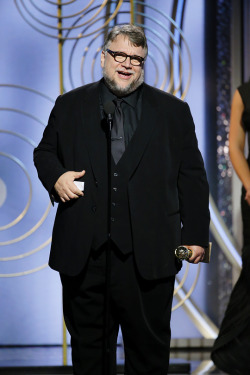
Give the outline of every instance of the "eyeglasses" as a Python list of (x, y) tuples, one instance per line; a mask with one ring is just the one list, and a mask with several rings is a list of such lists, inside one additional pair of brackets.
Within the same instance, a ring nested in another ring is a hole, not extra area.
[(106, 51), (113, 57), (115, 61), (121, 63), (126, 61), (127, 57), (131, 58), (130, 59), (130, 63), (134, 66), (143, 66), (144, 62), (145, 59), (143, 57), (135, 55), (128, 55), (125, 53), (124, 52), (112, 51), (108, 49)]

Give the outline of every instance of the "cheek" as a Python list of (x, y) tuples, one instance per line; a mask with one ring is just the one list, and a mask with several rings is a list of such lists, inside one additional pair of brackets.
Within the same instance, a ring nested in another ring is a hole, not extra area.
[(136, 72), (134, 76), (134, 79), (137, 80), (141, 77), (142, 73), (141, 70), (140, 72)]

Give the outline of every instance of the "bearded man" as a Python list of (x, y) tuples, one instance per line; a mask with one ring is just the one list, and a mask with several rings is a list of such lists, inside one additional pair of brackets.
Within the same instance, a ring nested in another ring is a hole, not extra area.
[[(146, 37), (142, 29), (134, 25), (128, 24), (114, 27), (108, 34), (101, 55), (103, 78), (99, 81), (73, 90), (57, 98), (42, 139), (34, 153), (34, 160), (39, 177), (50, 195), (52, 202), (59, 202), (54, 225), (49, 266), (60, 273), (63, 290), (63, 308), (66, 325), (71, 336), (73, 370), (75, 375), (103, 375), (103, 337), (106, 273), (106, 255), (108, 244), (110, 249), (109, 280), (109, 315), (107, 331), (110, 363), (108, 374), (116, 375), (116, 345), (119, 326), (122, 332), (125, 356), (125, 373), (129, 375), (164, 375), (168, 373), (170, 340), (170, 321), (175, 275), (180, 270), (181, 262), (175, 257), (175, 248), (184, 244), (190, 253), (189, 263), (199, 263), (204, 258), (204, 249), (208, 244), (209, 222), (208, 197), (208, 186), (202, 158), (198, 148), (194, 125), (188, 105), (179, 99), (144, 83), (144, 69), (148, 50)], [(106, 103), (114, 103), (115, 109), (110, 139), (107, 139)], [(109, 142), (112, 156), (109, 158)]]

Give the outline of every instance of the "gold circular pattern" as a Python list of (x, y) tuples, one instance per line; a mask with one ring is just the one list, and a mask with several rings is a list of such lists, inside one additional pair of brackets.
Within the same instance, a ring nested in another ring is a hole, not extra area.
[(177, 274), (176, 279), (176, 284), (174, 292), (174, 296), (178, 295), (178, 292), (181, 290), (184, 294), (176, 305), (172, 307), (172, 311), (176, 310), (178, 308), (185, 303), (186, 300), (190, 297), (194, 290), (197, 284), (199, 278), (200, 272), (200, 263), (197, 265), (193, 265), (196, 269), (196, 274), (188, 291), (186, 292), (184, 289), (184, 284), (187, 280), (188, 276), (193, 277), (194, 275), (189, 272), (189, 265), (191, 265), (187, 262), (182, 262), (186, 264), (184, 265), (185, 269), (184, 275), (180, 282)]
[[(14, 162), (22, 169), (24, 173), (27, 178), (29, 186), (29, 196), (28, 201), (25, 207), (21, 213), (13, 220), (9, 223), (2, 226), (0, 226), (0, 231), (5, 230), (15, 225), (21, 220), (23, 219), (27, 212), (30, 206), (32, 194), (32, 185), (31, 180), (29, 176), (28, 172), (23, 163), (15, 157), (11, 155), (9, 155), (3, 152), (0, 152), (0, 156), (2, 156), (10, 159)], [(5, 132), (0, 129), (0, 133), (4, 133)], [(1, 241), (0, 243), (0, 247), (2, 245)], [(16, 135), (18, 134), (16, 133), (12, 133)]]
[[(145, 67), (145, 80), (150, 84), (164, 91), (170, 92), (184, 100), (190, 84), (192, 68), (190, 52), (182, 30), (172, 18), (152, 5), (137, 1), (137, 3), (143, 5), (145, 9), (144, 13), (135, 12), (135, 16), (141, 16), (148, 21), (143, 24), (135, 23), (139, 26), (143, 27), (147, 36), (149, 48), (149, 52)], [(72, 89), (81, 85), (95, 81), (101, 78), (102, 74), (101, 70), (99, 66), (100, 56), (105, 35), (114, 26), (111, 22), (108, 26), (105, 17), (111, 18), (113, 14), (109, 13), (94, 20), (81, 30), (80, 34), (86, 36), (92, 35), (91, 26), (97, 31), (88, 42), (77, 37), (70, 52), (66, 52), (69, 79), (71, 87), (66, 90)], [(121, 7), (120, 11), (129, 18), (130, 14), (126, 7)], [(184, 76), (184, 54), (186, 57), (185, 64), (187, 73)], [(80, 75), (76, 73), (80, 62)], [(103, 27), (97, 27), (102, 22)], [(69, 30), (67, 37), (71, 34)], [(173, 63), (178, 60), (178, 64)], [(146, 73), (150, 71), (150, 76)], [(160, 21), (157, 17), (161, 17)], [(98, 61), (98, 66), (95, 65)]]
[[(94, 28), (88, 34), (79, 32), (79, 29), (87, 25), (90, 27), (94, 24), (99, 15), (105, 14), (106, 9), (109, 5), (109, 0), (104, 0), (93, 7), (94, 0), (89, 1), (85, 8), (82, 1), (68, 1), (64, 2), (60, 1), (53, 1), (43, 0), (43, 5), (38, 6), (33, 0), (14, 0), (18, 11), (22, 17), (32, 28), (46, 36), (53, 38), (60, 39), (61, 41), (79, 39), (92, 35), (104, 28), (115, 18), (124, 0), (119, 0), (115, 6), (114, 10), (110, 16), (101, 26)], [(67, 13), (65, 16), (62, 11), (65, 9)], [(69, 24), (67, 20), (75, 20)]]
[[(23, 153), (19, 152), (20, 156), (19, 157), (15, 154), (16, 148), (12, 146), (11, 150), (12, 154), (2, 151), (0, 153), (0, 157), (10, 160), (13, 165), (17, 165), (24, 174), (28, 182), (29, 191), (28, 192), (28, 200), (23, 210), (12, 220), (10, 222), (0, 226), (0, 231), (4, 234), (4, 241), (0, 241), (0, 247), (6, 250), (8, 245), (19, 244), (18, 247), (11, 247), (12, 251), (18, 252), (19, 254), (2, 257), (0, 257), (0, 262), (17, 261), (35, 254), (49, 246), (51, 239), (50, 237), (44, 241), (41, 245), (36, 246), (34, 249), (26, 250), (22, 249), (21, 241), (25, 240), (39, 229), (48, 217), (50, 212), (51, 204), (48, 198), (47, 203), (47, 207), (41, 217), (29, 229), (20, 234), (20, 224), (24, 222), (23, 228), (27, 228), (24, 220), (31, 208), (31, 203), (34, 198), (33, 193), (32, 179), (27, 167), (20, 158)], [(10, 90), (15, 93), (19, 90), (21, 90), (23, 97), (26, 92), (31, 102), (33, 97), (38, 95), (41, 102), (42, 97), (46, 102), (53, 103), (54, 101), (47, 96), (35, 90), (26, 87), (15, 85), (8, 85), (0, 84), (0, 90)], [(12, 137), (19, 142), (24, 142), (33, 148), (36, 146), (36, 142), (32, 140), (29, 136), (9, 130), (10, 125), (2, 120), (1, 125), (6, 127), (6, 129), (0, 129), (0, 133), (8, 139)], [(7, 112), (20, 116), (19, 122), (21, 125), (23, 117), (29, 118), (32, 124), (40, 124), (44, 129), (45, 125), (36, 115), (25, 112), (17, 108), (7, 106), (0, 108), (1, 115)], [(38, 266), (28, 270), (12, 273), (0, 273), (0, 277), (14, 277), (21, 276), (36, 272), (44, 268), (48, 265)], [(9, 199), (12, 199), (11, 205), (16, 198), (20, 202), (20, 194), (15, 194), (15, 196), (10, 196), (5, 202), (4, 209), (8, 209)], [(17, 232), (19, 235), (13, 238), (14, 227), (18, 225), (19, 226)], [(1, 94), (3, 98), (7, 98), (10, 96)], [(11, 116), (7, 116), (8, 122)], [(10, 164), (10, 172), (13, 167)], [(11, 145), (16, 143), (11, 141)], [(25, 151), (28, 146), (24, 146)], [(11, 232), (7, 231), (12, 228)], [(18, 183), (14, 179), (14, 183)], [(8, 175), (11, 176), (11, 171)]]
[[(119, 0), (115, 2), (107, 0), (99, 1), (90, 0), (85, 2), (74, 0), (40, 0), (39, 6), (37, 0), (14, 0), (17, 9), (21, 17), (35, 30), (44, 35), (58, 40), (60, 48), (64, 48), (66, 40), (74, 40), (75, 43), (69, 55), (69, 62), (68, 66), (70, 83), (73, 88), (82, 84), (86, 83), (86, 76), (92, 81), (99, 79), (101, 74), (96, 67), (96, 62), (100, 56), (102, 48), (104, 35), (117, 19), (118, 12), (128, 16), (127, 23), (131, 19), (131, 15), (126, 6), (122, 7), (128, 1)], [(147, 20), (143, 24), (135, 23), (144, 28), (149, 44), (149, 51), (148, 60), (145, 68), (147, 81), (147, 70), (154, 72), (154, 76), (149, 83), (158, 88), (184, 99), (189, 88), (191, 76), (191, 58), (189, 49), (182, 30), (175, 21), (159, 9), (142, 1), (136, 1), (136, 5), (142, 5), (144, 12), (134, 11), (134, 3), (130, 2), (134, 18), (139, 18)], [(181, 292), (181, 301), (174, 306), (173, 310), (177, 309), (191, 296), (197, 283), (201, 265), (196, 266), (196, 275), (191, 275), (192, 279), (190, 288), (186, 293), (184, 283), (190, 284), (190, 265), (184, 262), (181, 281), (176, 277), (175, 297)], [(51, 237), (35, 248), (14, 256), (1, 257), (0, 261), (4, 262), (22, 259), (38, 252), (50, 243)], [(36, 225), (24, 234), (12, 240), (0, 242), (0, 246), (20, 241), (35, 232), (47, 218), (50, 208), (50, 203), (42, 217)], [(77, 46), (84, 52), (80, 60), (80, 79), (73, 76), (73, 58), (76, 54)], [(30, 270), (6, 274), (0, 274), (0, 277), (14, 277), (26, 275), (44, 269), (48, 264), (44, 264)], [(25, 209), (11, 225), (12, 226), (23, 219), (30, 206), (29, 199)], [(12, 87), (29, 91), (41, 95), (46, 96), (33, 90), (19, 86), (12, 85)], [(86, 47), (85, 37), (93, 36), (91, 40)], [(184, 53), (186, 58), (186, 74), (184, 74)], [(28, 179), (31, 193), (32, 189), (29, 176), (23, 168)], [(9, 158), (21, 165), (14, 155)], [(59, 60), (59, 68), (62, 78), (62, 67)], [(109, 7), (111, 3), (113, 7), (111, 12)], [(24, 136), (16, 135), (24, 140)], [(21, 116), (22, 111), (16, 110)], [(7, 229), (8, 225), (1, 228)], [(5, 86), (11, 87), (10, 85), (0, 85)]]

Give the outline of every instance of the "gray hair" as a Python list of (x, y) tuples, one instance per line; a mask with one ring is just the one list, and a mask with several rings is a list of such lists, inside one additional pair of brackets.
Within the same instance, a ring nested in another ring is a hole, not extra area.
[(117, 25), (112, 28), (108, 34), (108, 35), (104, 43), (103, 50), (106, 51), (111, 43), (116, 39), (118, 35), (123, 35), (128, 38), (132, 45), (145, 49), (146, 54), (145, 55), (145, 59), (147, 56), (148, 51), (147, 40), (144, 31), (142, 28), (133, 24), (125, 24), (121, 25)]

